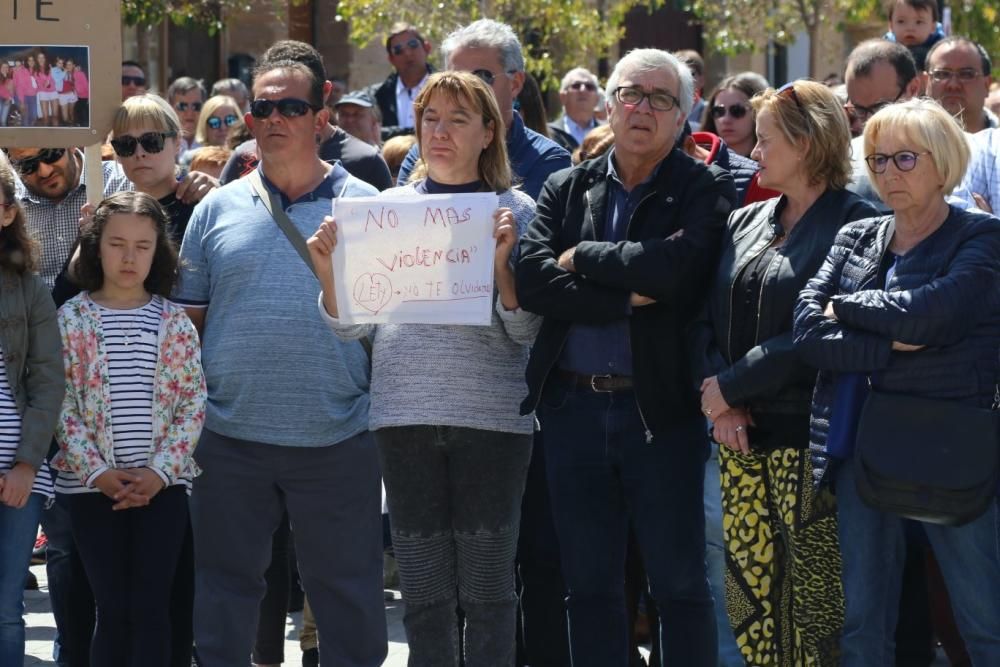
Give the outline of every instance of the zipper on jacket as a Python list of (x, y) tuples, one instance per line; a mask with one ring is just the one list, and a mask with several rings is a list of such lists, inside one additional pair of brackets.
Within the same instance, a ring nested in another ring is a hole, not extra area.
[[(732, 344), (733, 322), (732, 313), (734, 309), (735, 287), (743, 270), (753, 261), (767, 251), (773, 241), (773, 235), (759, 252), (755, 253), (739, 266), (738, 266), (730, 285), (730, 315), (728, 319), (727, 342), (727, 349), (728, 359), (733, 360)], [(758, 326), (759, 322), (760, 303), (758, 304)], [(769, 262), (768, 267), (771, 267)]]
[[(646, 420), (639, 400), (637, 386), (633, 391), (634, 398), (636, 405), (645, 433), (645, 438), (646, 444), (652, 444), (653, 440), (653, 435)], [(628, 241), (631, 225), (635, 214), (647, 200), (655, 195), (655, 192), (650, 192), (642, 198), (637, 206), (633, 209), (626, 226), (626, 233), (625, 237)], [(633, 369), (633, 377), (635, 376), (634, 367)], [(630, 338), (631, 336), (631, 325), (630, 327)], [(672, 202), (672, 197), (669, 198)]]
[(760, 338), (760, 322), (762, 309), (763, 293), (767, 277), (771, 267), (775, 259), (781, 256), (781, 251), (777, 248), (775, 253), (769, 261), (762, 276), (758, 299), (757, 318), (755, 333), (754, 343), (757, 344)]

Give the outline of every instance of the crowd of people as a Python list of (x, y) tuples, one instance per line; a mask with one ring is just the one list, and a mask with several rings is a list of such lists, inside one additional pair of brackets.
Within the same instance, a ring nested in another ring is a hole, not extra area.
[(89, 109), (90, 85), (87, 73), (86, 49), (81, 47), (56, 47), (55, 51), (48, 47), (5, 47), (0, 64), (0, 127), (89, 127)]
[[(270, 667), (284, 662), (285, 617), (296, 588), (304, 590), (303, 665), (375, 667), (386, 659), (386, 553), (397, 566), (411, 667), (629, 667), (646, 664), (637, 645), (649, 643), (648, 665), (705, 667), (930, 665), (939, 641), (952, 665), (1000, 665), (1000, 219), (1000, 127), (990, 104), (991, 58), (979, 44), (941, 31), (934, 1), (894, 0), (885, 37), (861, 42), (829, 81), (770, 82), (752, 71), (727, 75), (707, 95), (705, 63), (697, 52), (641, 48), (622, 55), (605, 82), (579, 66), (559, 81), (560, 112), (548, 112), (512, 27), (486, 18), (456, 29), (440, 44), (441, 71), (431, 65), (432, 44), (411, 24), (395, 25), (384, 42), (392, 75), (358, 91), (330, 78), (315, 47), (286, 39), (263, 52), (251, 81), (177, 78), (161, 96), (150, 92), (140, 63), (122, 64), (122, 99), (105, 149), (103, 202), (87, 207), (81, 150), (5, 147), (0, 174), (0, 666), (21, 665), (24, 652), (23, 593), (40, 524), (57, 633), (52, 658), (62, 667)], [(496, 192), (493, 315), (489, 326), (348, 323), (339, 318), (333, 259), (339, 236), (330, 202), (350, 197), (447, 195)], [(57, 105), (38, 124), (65, 122)], [(2, 63), (0, 92), (15, 75)]]

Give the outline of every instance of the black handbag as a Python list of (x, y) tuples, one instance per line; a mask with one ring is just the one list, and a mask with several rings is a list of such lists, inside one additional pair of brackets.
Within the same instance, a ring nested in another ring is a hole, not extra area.
[(983, 409), (950, 401), (871, 391), (863, 406), (858, 428), (853, 464), (857, 489), (862, 500), (874, 509), (925, 522), (954, 526), (965, 524), (980, 516), (989, 506), (997, 494), (1000, 477), (1000, 425), (997, 409)]

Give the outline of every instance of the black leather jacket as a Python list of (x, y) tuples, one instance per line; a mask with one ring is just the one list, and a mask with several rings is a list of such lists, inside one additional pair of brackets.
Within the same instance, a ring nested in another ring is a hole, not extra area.
[[(808, 415), (817, 371), (803, 362), (793, 346), (793, 311), (800, 291), (821, 266), (840, 228), (852, 221), (875, 216), (877, 210), (861, 198), (845, 190), (827, 190), (814, 203), (795, 226), (766, 269), (759, 299), (756, 345), (740, 358), (734, 358), (734, 333), (731, 319), (735, 285), (744, 267), (772, 244), (780, 214), (787, 200), (784, 196), (753, 204), (732, 213), (724, 239), (721, 257), (706, 313), (693, 328), (694, 350), (701, 378), (717, 375), (722, 395), (730, 406), (746, 407), (760, 422), (775, 415)], [(801, 442), (789, 442), (782, 446), (806, 448), (808, 433), (804, 430)]]
[[(703, 165), (676, 148), (665, 159), (628, 224), (627, 240), (617, 243), (602, 242), (608, 204), (608, 154), (554, 174), (546, 182), (538, 201), (536, 216), (520, 241), (520, 257), (516, 273), (518, 298), (522, 308), (545, 316), (533, 347), (526, 372), (529, 393), (521, 407), (522, 415), (534, 410), (551, 369), (556, 365), (573, 322), (602, 323), (629, 317), (636, 398), (650, 438), (667, 426), (700, 416), (684, 333), (702, 306), (726, 220), (737, 199), (731, 176), (720, 168)], [(574, 274), (557, 266), (561, 252), (575, 247)], [(632, 309), (628, 303), (631, 291), (657, 300), (655, 304)]]

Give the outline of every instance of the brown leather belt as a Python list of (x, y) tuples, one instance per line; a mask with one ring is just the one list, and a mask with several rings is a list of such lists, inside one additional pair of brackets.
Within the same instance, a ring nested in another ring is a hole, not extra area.
[(577, 387), (600, 393), (607, 393), (634, 389), (632, 376), (610, 375), (584, 375), (561, 369), (555, 369), (556, 376)]

